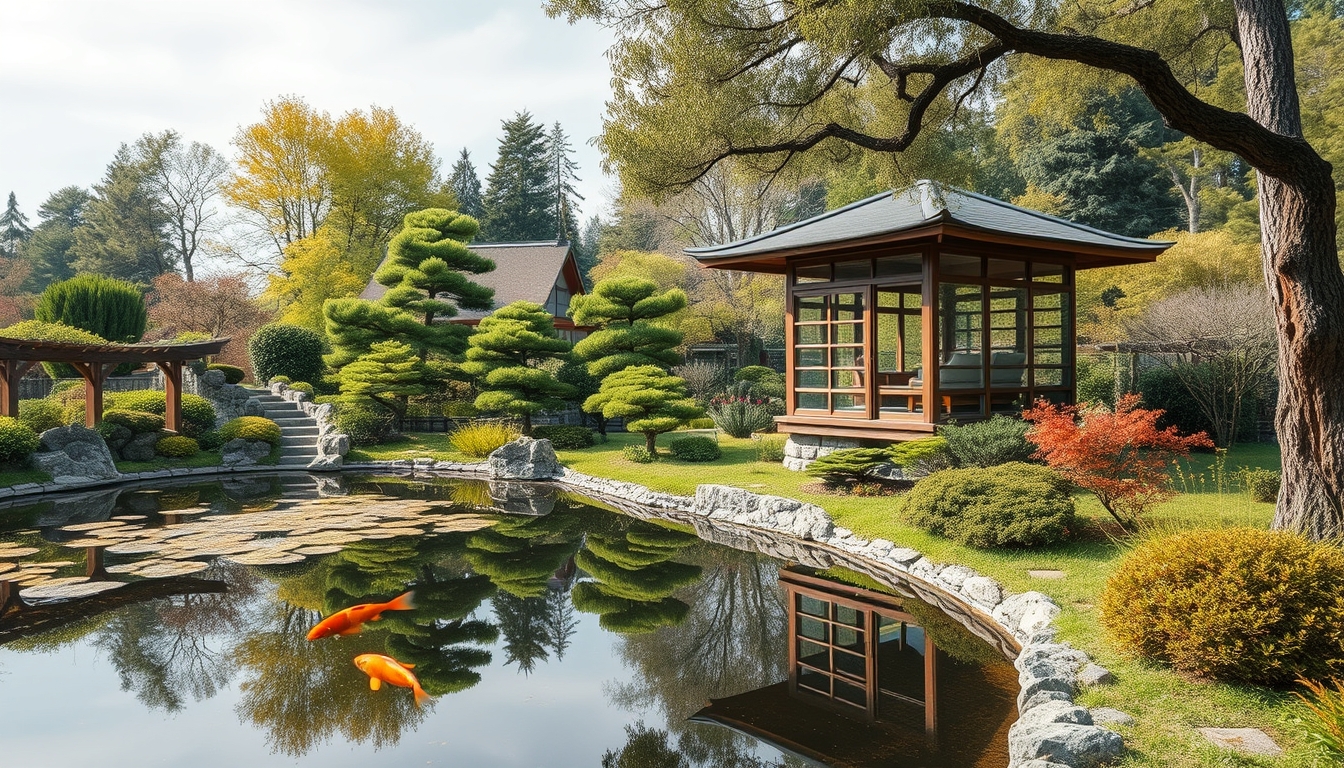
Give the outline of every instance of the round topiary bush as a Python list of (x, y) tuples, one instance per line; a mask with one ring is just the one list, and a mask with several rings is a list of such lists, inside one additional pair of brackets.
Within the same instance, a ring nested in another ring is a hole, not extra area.
[[(204, 397), (184, 392), (181, 396), (182, 420), (180, 431), (183, 435), (194, 438), (215, 427), (216, 412), (212, 403)], [(108, 397), (107, 407), (122, 410), (140, 411), (162, 416), (166, 414), (166, 397), (164, 392), (153, 390), (139, 390), (117, 393)]]
[(159, 440), (155, 445), (155, 452), (159, 455), (171, 458), (184, 458), (192, 456), (201, 450), (196, 440), (185, 436), (171, 435)]
[(147, 326), (147, 311), (142, 291), (132, 283), (92, 273), (86, 273), (48, 285), (39, 298), (34, 308), (34, 319), (45, 322), (58, 323), (86, 330), (112, 342), (131, 343), (140, 341)]
[(314, 394), (314, 386), (306, 381), (297, 381), (288, 385), (290, 389), (308, 394), (311, 398)]
[(626, 460), (636, 463), (651, 463), (656, 460), (656, 456), (648, 450), (646, 446), (642, 445), (628, 445), (623, 448), (622, 453)]
[(387, 440), (391, 434), (394, 424), (394, 418), (389, 413), (371, 408), (346, 404), (341, 404), (336, 412), (334, 420), (338, 430), (349, 436), (351, 443), (358, 446), (377, 445)]
[(224, 374), (226, 383), (233, 384), (239, 384), (244, 380), (246, 375), (244, 370), (240, 367), (224, 364), (217, 363), (206, 366), (206, 370), (219, 370)]
[(0, 463), (21, 463), (39, 447), (39, 438), (36, 432), (17, 418), (5, 416), (0, 416)]
[(272, 376), (268, 379), (268, 384), (282, 383), (287, 384), (291, 384), (292, 380), (290, 377), (282, 375), (278, 375)]
[(252, 441), (264, 441), (277, 446), (281, 439), (281, 428), (277, 423), (266, 418), (255, 416), (241, 416), (224, 423), (218, 431), (223, 443), (236, 439), (242, 439)]
[(579, 449), (591, 447), (596, 443), (593, 431), (586, 427), (571, 425), (546, 425), (533, 428), (533, 437), (549, 440), (555, 449)]
[[(1279, 495), (1281, 484), (1281, 475), (1279, 471), (1258, 468), (1242, 470), (1242, 482), (1254, 502), (1275, 502)], [(20, 418), (22, 418), (22, 402), (21, 404)]]
[(1100, 598), (1100, 623), (1121, 649), (1168, 663), (1179, 671), (1223, 680), (1282, 686), (1300, 677), (1319, 681), (1344, 674), (1344, 552), (1329, 544), (1313, 543), (1291, 533), (1243, 528), (1191, 531), (1148, 541), (1127, 555), (1117, 566)]
[(1022, 420), (995, 414), (990, 419), (961, 425), (952, 424), (939, 427), (938, 434), (944, 439), (947, 451), (953, 456), (957, 467), (989, 467), (1014, 462), (1026, 462), (1032, 459), (1038, 448), (1025, 437), (1031, 425)]
[(323, 359), (325, 341), (322, 335), (303, 327), (277, 323), (272, 323), (260, 327), (248, 342), (248, 351), (252, 366), (258, 381), (270, 381), (277, 376), (286, 376), (295, 381), (312, 381), (321, 378), (325, 365)]
[(157, 432), (163, 429), (166, 423), (163, 416), (149, 412), (118, 409), (104, 411), (102, 422), (124, 427), (134, 434), (141, 434)]
[(1075, 508), (1068, 484), (1048, 468), (1037, 465), (1015, 462), (985, 468), (974, 467), (936, 472), (919, 481), (905, 498), (901, 514), (907, 522), (936, 534), (943, 535), (965, 545), (977, 547), (1010, 546), (1034, 546), (1058, 542), (1067, 537), (1075, 519)]
[(65, 423), (63, 419), (64, 409), (61, 403), (48, 399), (29, 399), (19, 401), (19, 408), (18, 419), (39, 434), (49, 429), (61, 426)]
[(721, 456), (720, 448), (714, 440), (704, 436), (688, 436), (670, 440), (668, 448), (673, 457), (688, 462), (704, 462), (716, 460)]

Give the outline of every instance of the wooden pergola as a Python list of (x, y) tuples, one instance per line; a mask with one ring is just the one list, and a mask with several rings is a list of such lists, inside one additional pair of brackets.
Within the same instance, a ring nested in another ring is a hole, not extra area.
[(226, 337), (196, 342), (161, 344), (91, 344), (0, 338), (0, 416), (18, 416), (19, 382), (34, 365), (44, 362), (67, 363), (84, 378), (86, 397), (85, 424), (92, 429), (102, 419), (104, 382), (118, 366), (128, 363), (138, 365), (153, 364), (163, 372), (165, 384), (165, 429), (177, 432), (181, 421), (181, 398), (182, 368), (184, 363), (219, 353), (230, 340)]

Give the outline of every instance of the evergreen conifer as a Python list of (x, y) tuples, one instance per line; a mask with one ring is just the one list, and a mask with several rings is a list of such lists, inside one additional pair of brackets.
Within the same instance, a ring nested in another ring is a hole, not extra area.
[(681, 358), (674, 348), (680, 344), (683, 337), (679, 331), (657, 325), (653, 321), (685, 308), (687, 300), (684, 291), (672, 289), (659, 293), (656, 283), (638, 278), (612, 278), (598, 282), (592, 293), (572, 297), (569, 312), (577, 325), (599, 328), (576, 344), (574, 351), (576, 357), (587, 362), (591, 375), (602, 377), (631, 366), (650, 365), (668, 368), (679, 363)]
[(458, 211), (462, 214), (475, 218), (479, 221), (484, 215), (481, 184), (476, 168), (472, 162), (468, 150), (464, 147), (459, 158), (452, 167), (449, 180), (449, 188), (458, 201)]
[(705, 413), (688, 394), (683, 380), (654, 365), (638, 365), (614, 372), (604, 378), (598, 393), (588, 398), (582, 406), (586, 412), (600, 412), (607, 418), (624, 417), (627, 431), (644, 434), (646, 441), (646, 447), (650, 454), (657, 455), (655, 441), (658, 434), (671, 431), (681, 426), (691, 419), (703, 417)]
[(541, 124), (534, 122), (531, 114), (525, 111), (504, 122), (497, 161), (491, 167), (483, 200), (484, 214), (481, 224), (484, 239), (495, 242), (554, 240), (557, 232), (552, 171), (549, 165), (550, 156), (546, 132)]
[(573, 149), (568, 137), (558, 120), (553, 126), (547, 142), (549, 153), (548, 164), (552, 173), (551, 185), (554, 195), (554, 213), (557, 226), (556, 240), (577, 243), (581, 234), (577, 219), (577, 207), (576, 202), (585, 199), (574, 188), (574, 182), (582, 181), (577, 176), (578, 166), (572, 155)]
[(424, 382), (424, 367), (409, 345), (396, 341), (385, 341), (372, 344), (371, 351), (343, 367), (340, 377), (340, 398), (342, 402), (358, 405), (376, 404), (399, 418), (405, 418), (407, 397), (426, 393), (427, 389)]
[(7, 258), (13, 258), (19, 255), (21, 246), (32, 236), (32, 230), (28, 225), (26, 216), (19, 209), (15, 193), (10, 191), (4, 212), (0, 214), (0, 256)]

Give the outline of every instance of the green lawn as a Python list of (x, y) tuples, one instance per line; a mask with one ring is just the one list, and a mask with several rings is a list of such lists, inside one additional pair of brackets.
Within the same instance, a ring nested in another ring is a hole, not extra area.
[(192, 468), (220, 466), (222, 462), (221, 454), (217, 451), (200, 451), (192, 456), (184, 458), (170, 458), (159, 456), (152, 460), (143, 462), (127, 461), (114, 462), (119, 472), (126, 473), (142, 472), (176, 468)]
[(381, 445), (352, 448), (345, 458), (346, 463), (411, 459), (428, 456), (440, 461), (470, 462), (481, 460), (466, 456), (456, 451), (449, 442), (447, 433), (413, 433), (401, 436), (397, 441)]

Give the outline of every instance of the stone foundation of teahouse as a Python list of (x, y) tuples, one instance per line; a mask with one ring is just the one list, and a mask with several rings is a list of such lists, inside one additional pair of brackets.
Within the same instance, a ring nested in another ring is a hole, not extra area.
[(814, 460), (837, 450), (861, 447), (863, 442), (855, 438), (827, 437), (812, 435), (790, 434), (785, 442), (783, 464), (785, 468), (795, 471), (805, 471)]

